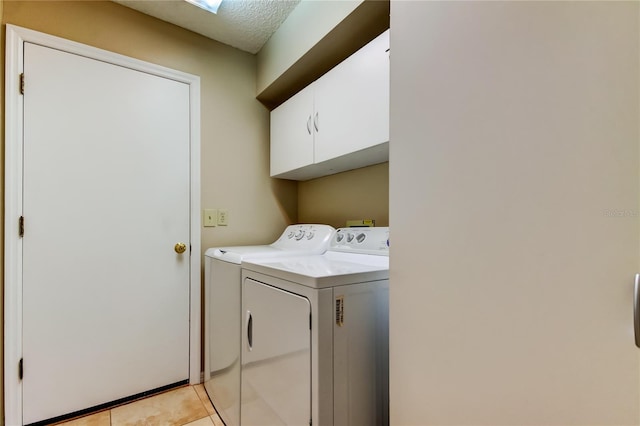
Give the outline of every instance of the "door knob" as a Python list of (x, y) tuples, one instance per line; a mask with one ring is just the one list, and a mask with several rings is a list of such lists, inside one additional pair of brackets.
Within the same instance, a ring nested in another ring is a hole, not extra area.
[(181, 254), (185, 252), (187, 247), (185, 243), (180, 242), (175, 244), (174, 249), (176, 253)]

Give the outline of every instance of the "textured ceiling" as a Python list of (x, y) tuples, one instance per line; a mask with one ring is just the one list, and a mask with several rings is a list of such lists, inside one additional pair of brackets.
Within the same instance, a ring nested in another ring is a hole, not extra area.
[(253, 54), (257, 53), (301, 0), (223, 0), (217, 15), (210, 13), (182, 0), (112, 0), (118, 3), (157, 18), (187, 29), (223, 43)]

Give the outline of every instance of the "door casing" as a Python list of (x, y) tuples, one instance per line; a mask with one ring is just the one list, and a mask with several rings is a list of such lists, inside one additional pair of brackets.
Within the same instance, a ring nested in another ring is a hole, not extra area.
[(22, 242), (19, 233), (18, 220), (22, 216), (23, 164), (23, 100), (20, 90), (20, 76), (23, 71), (24, 43), (29, 42), (121, 66), (188, 84), (190, 95), (190, 236), (191, 244), (190, 271), (189, 380), (192, 385), (200, 382), (201, 289), (200, 266), (200, 126), (200, 78), (196, 76), (57, 37), (8, 24), (6, 28), (5, 105), (5, 204), (4, 249), (4, 380), (5, 424), (22, 424), (22, 387), (18, 367), (22, 354)]

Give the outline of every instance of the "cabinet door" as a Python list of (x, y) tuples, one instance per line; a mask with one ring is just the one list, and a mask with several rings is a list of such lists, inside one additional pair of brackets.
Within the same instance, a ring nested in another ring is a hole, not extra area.
[(271, 130), (270, 134), (271, 144), (271, 157), (270, 164), (271, 176), (276, 176), (282, 173), (310, 165), (314, 163), (312, 117), (314, 93), (312, 85), (301, 91), (271, 112)]
[(315, 142), (315, 162), (317, 163), (389, 141), (389, 55), (387, 51), (389, 46), (389, 32), (386, 31), (319, 79), (315, 83), (315, 107), (314, 124), (318, 124)]
[(246, 278), (243, 284), (242, 293), (242, 302), (244, 317), (241, 369), (241, 422), (242, 426), (261, 425), (310, 425), (311, 413), (311, 341), (310, 318), (311, 309), (308, 299)]

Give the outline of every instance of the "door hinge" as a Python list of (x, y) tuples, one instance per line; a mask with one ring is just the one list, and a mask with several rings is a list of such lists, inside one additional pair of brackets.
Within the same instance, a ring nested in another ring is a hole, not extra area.
[(19, 237), (24, 237), (24, 217), (22, 216), (20, 216), (19, 221)]
[(23, 94), (24, 94), (25, 80), (24, 73), (21, 73), (20, 76), (20, 93)]
[(23, 379), (24, 371), (23, 362), (23, 358), (21, 358), (19, 362), (18, 371), (20, 381), (21, 380)]

